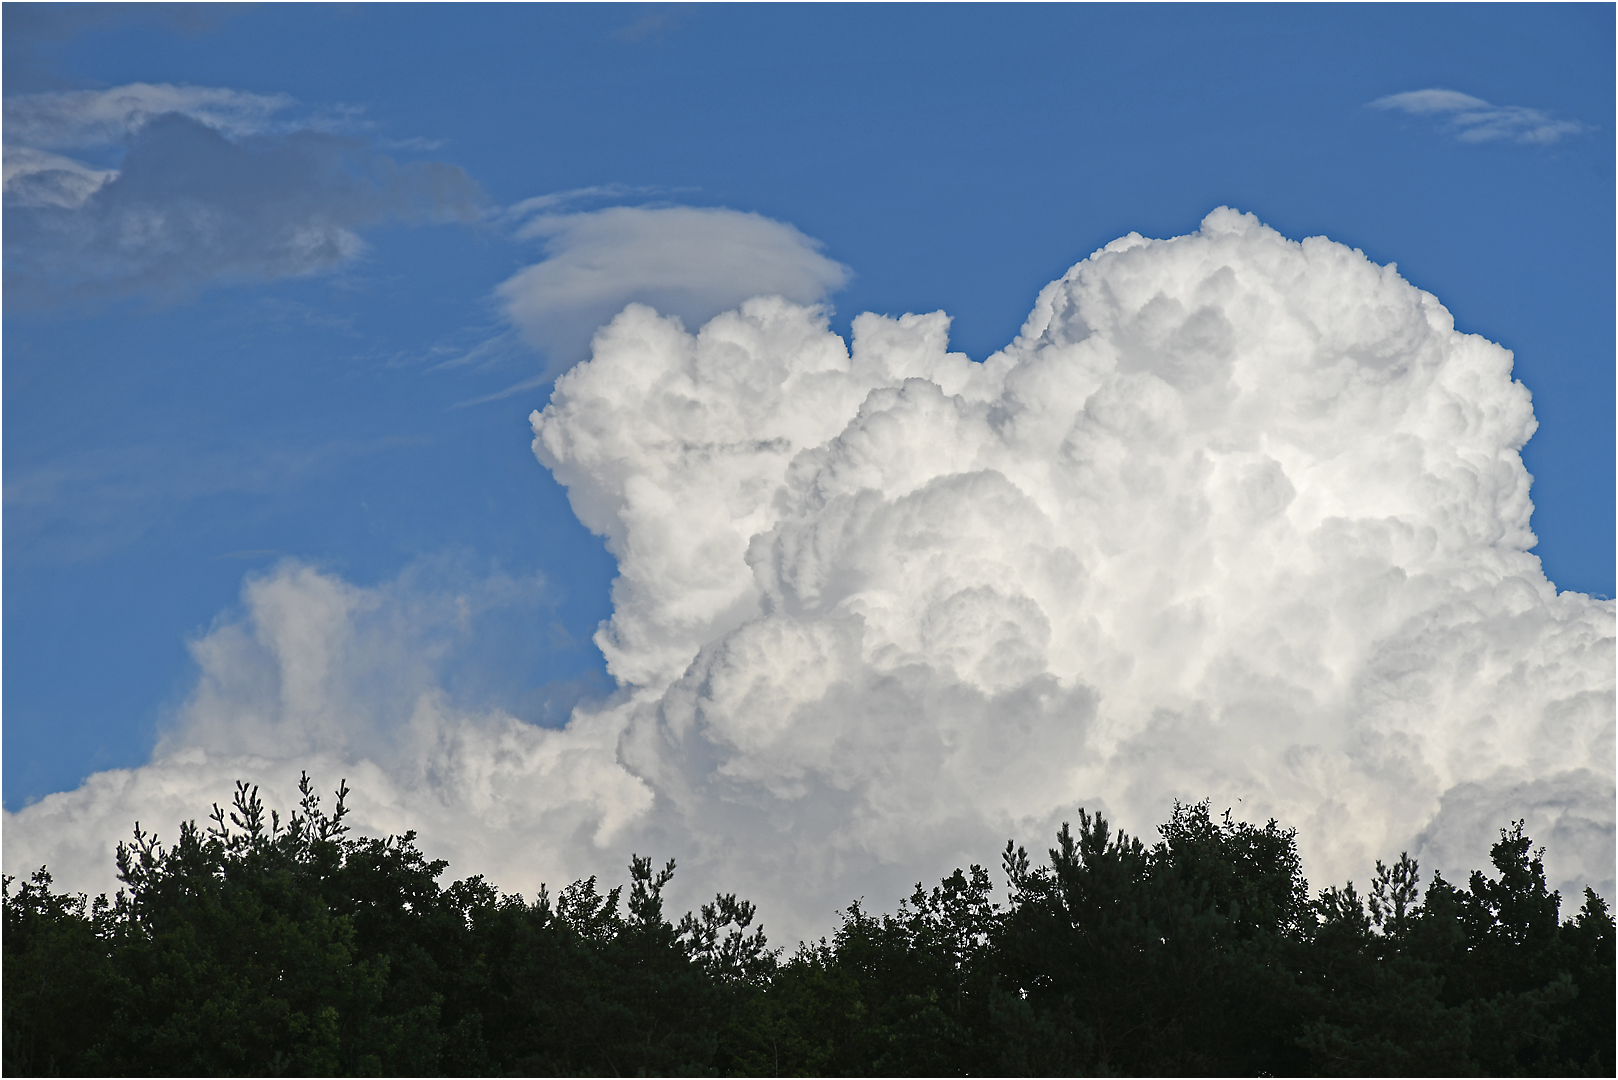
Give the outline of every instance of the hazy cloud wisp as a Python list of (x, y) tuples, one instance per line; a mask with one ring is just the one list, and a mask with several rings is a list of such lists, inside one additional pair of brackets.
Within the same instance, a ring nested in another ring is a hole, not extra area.
[(1577, 121), (1559, 120), (1540, 110), (1521, 106), (1496, 106), (1484, 100), (1453, 90), (1433, 88), (1389, 95), (1369, 103), (1369, 107), (1443, 118), (1457, 139), (1464, 142), (1480, 142), (1500, 140), (1522, 143), (1549, 144), (1587, 129)]
[(278, 116), (293, 107), (296, 101), (286, 94), (262, 95), (227, 88), (164, 84), (136, 83), (104, 90), (52, 91), (17, 96), (4, 102), (4, 121), (8, 142), (53, 150), (88, 148), (123, 143), (159, 116), (174, 113), (186, 115), (228, 136), (239, 137), (292, 130), (297, 126), (326, 126), (290, 123)]

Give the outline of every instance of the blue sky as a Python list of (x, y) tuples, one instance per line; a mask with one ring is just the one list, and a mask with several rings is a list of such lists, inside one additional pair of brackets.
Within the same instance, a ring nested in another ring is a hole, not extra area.
[[(64, 211), (7, 203), (4, 399), (4, 797), (13, 809), (102, 769), (139, 765), (197, 676), (187, 647), (236, 606), (244, 578), (291, 556), (368, 586), (410, 571), (444, 586), (510, 580), (444, 669), (450, 691), (538, 724), (560, 725), (575, 700), (611, 687), (590, 634), (609, 613), (615, 564), (529, 449), (528, 414), (548, 399), (546, 377), (576, 361), (567, 333), (523, 336), (495, 291), (548, 250), (511, 207), (542, 196), (587, 191), (551, 206), (574, 211), (666, 204), (747, 212), (792, 225), (850, 273), (830, 297), (840, 333), (858, 313), (950, 312), (952, 346), (979, 360), (1012, 340), (1039, 288), (1099, 246), (1130, 231), (1161, 238), (1193, 231), (1211, 208), (1230, 204), (1294, 238), (1324, 234), (1388, 263), (1451, 309), (1459, 327), (1512, 348), (1541, 427), (1523, 453), (1534, 479), (1536, 551), (1559, 588), (1614, 594), (1613, 10), (1609, 5), (1264, 6), (301, 6), (175, 9), (11, 4), (5, 7), (7, 144), (67, 155), (86, 170), (119, 169), (120, 219), (63, 232)], [(115, 135), (63, 135), (36, 95), (117, 89), (134, 83), (231, 91)], [(175, 234), (161, 251), (105, 231), (190, 199), (233, 224)], [(1392, 96), (1436, 88), (1477, 100), (1405, 99), (1405, 107), (1368, 107)], [(327, 246), (285, 249), (288, 221)]]

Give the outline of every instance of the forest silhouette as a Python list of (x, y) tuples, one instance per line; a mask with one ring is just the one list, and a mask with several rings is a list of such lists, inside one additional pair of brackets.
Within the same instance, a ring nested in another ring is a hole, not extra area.
[(346, 827), (346, 784), (327, 811), (305, 775), (300, 806), (283, 820), (244, 782), (203, 827), (186, 822), (171, 847), (139, 828), (117, 851), (120, 891), (112, 898), (55, 892), (48, 869), (4, 884), (4, 1071), (6, 1075), (1132, 1075), (1612, 1075), (1614, 1071), (1614, 922), (1593, 890), (1566, 922), (1522, 821), (1502, 830), (1485, 871), (1458, 886), (1435, 874), (1423, 889), (1416, 861), (1378, 862), (1363, 896), (1351, 883), (1310, 894), (1292, 830), (1178, 803), (1151, 846), (1082, 811), (1039, 865), (1010, 842), (1002, 856), (1004, 893), (981, 865), (956, 871), (881, 915), (850, 902), (833, 934), (788, 954), (769, 945), (751, 904), (728, 893), (673, 922), (662, 897), (676, 865), (634, 856), (626, 890), (588, 879), (526, 901), (478, 877), (441, 884), (449, 865), (424, 856), (412, 834), (361, 839)]

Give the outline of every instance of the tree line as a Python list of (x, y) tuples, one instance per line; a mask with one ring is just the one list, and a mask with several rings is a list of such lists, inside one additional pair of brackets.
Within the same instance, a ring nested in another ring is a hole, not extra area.
[(1502, 831), (1490, 862), (1461, 886), (1435, 875), (1422, 890), (1416, 861), (1379, 862), (1363, 896), (1352, 883), (1312, 895), (1301, 871), (1294, 830), (1235, 821), (1203, 804), (1178, 805), (1151, 846), (1082, 811), (1040, 864), (1008, 842), (1001, 897), (983, 866), (957, 871), (880, 915), (851, 903), (833, 934), (787, 955), (769, 946), (752, 904), (727, 893), (672, 922), (662, 898), (676, 866), (633, 857), (626, 891), (588, 879), (528, 901), (476, 877), (441, 885), (448, 864), (424, 857), (411, 833), (379, 839), (349, 834), (344, 784), (328, 812), (305, 775), (301, 803), (284, 821), (245, 783), (203, 828), (186, 822), (171, 847), (139, 828), (116, 852), (121, 889), (112, 899), (56, 892), (47, 869), (4, 886), (3, 1059), (5, 1075), (1133, 1075), (1614, 1075), (1614, 921), (1593, 891), (1567, 921), (1521, 821)]

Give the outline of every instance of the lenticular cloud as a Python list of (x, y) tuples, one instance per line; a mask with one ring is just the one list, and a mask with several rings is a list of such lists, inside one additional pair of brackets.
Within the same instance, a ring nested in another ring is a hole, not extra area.
[[(915, 882), (993, 855), (1009, 836), (1035, 846), (1084, 806), (1133, 831), (1150, 830), (1178, 797), (1297, 826), (1311, 881), (1324, 886), (1408, 848), (1431, 871), (1479, 865), (1496, 828), (1524, 816), (1564, 894), (1585, 882), (1614, 895), (1614, 604), (1555, 590), (1531, 553), (1529, 478), (1517, 453), (1536, 425), (1506, 349), (1457, 330), (1437, 299), (1324, 237), (1293, 243), (1246, 215), (1219, 209), (1190, 237), (1113, 242), (1043, 290), (1018, 339), (982, 364), (948, 351), (946, 315), (859, 316), (850, 349), (817, 308), (759, 297), (689, 333), (678, 320), (634, 304), (596, 334), (592, 358), (560, 378), (549, 406), (534, 415), (535, 451), (619, 561), (612, 619), (596, 637), (621, 692), (554, 732), (460, 710), (428, 681), (395, 715), (356, 729), (340, 660), (365, 596), (304, 567), (266, 584), (246, 627), (197, 646), (206, 677), (155, 763), (8, 815), (7, 868), (46, 849), (42, 834), (139, 816), (140, 790), (189, 791), (252, 762), (314, 760), (361, 777), (360, 825), (419, 828), (428, 847), (513, 888), (619, 866), (630, 850), (676, 855), (692, 891), (724, 886), (759, 900), (773, 931), (818, 934), (850, 899), (884, 906)], [(228, 733), (243, 724), (274, 725), (275, 738), (243, 740)]]

